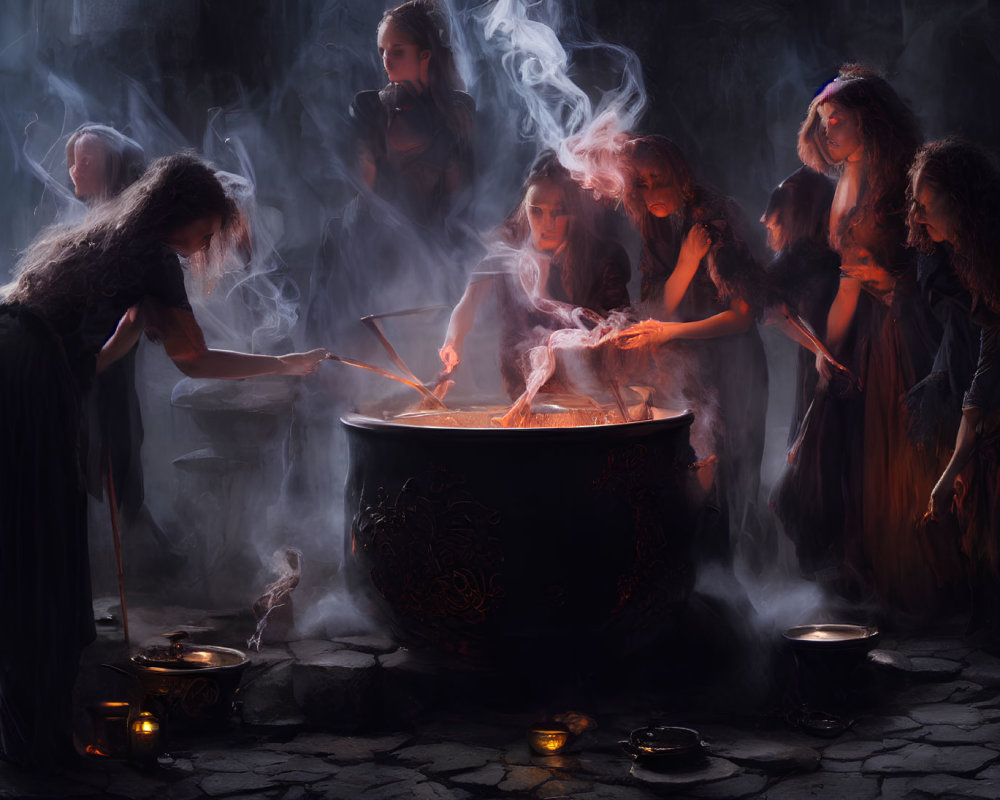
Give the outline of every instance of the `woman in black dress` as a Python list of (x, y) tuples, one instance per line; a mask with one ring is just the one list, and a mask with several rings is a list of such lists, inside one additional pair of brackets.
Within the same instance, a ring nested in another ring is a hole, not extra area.
[(1000, 250), (1000, 165), (992, 154), (962, 139), (951, 138), (923, 145), (910, 168), (909, 243), (926, 252), (943, 245), (955, 274), (972, 298), (969, 314), (972, 322), (980, 327), (980, 347), (975, 373), (964, 395), (960, 423), (952, 454), (930, 493), (927, 509), (934, 518), (957, 516), (962, 536), (962, 548), (971, 561), (977, 622), (988, 626), (994, 648), (1000, 640), (1000, 436), (1000, 272), (996, 269)]
[[(730, 557), (730, 540), (753, 549), (760, 536), (758, 501), (768, 389), (766, 358), (751, 305), (764, 283), (762, 271), (748, 245), (743, 214), (734, 201), (697, 182), (678, 146), (665, 137), (652, 135), (634, 138), (625, 145), (624, 158), (633, 180), (624, 198), (625, 207), (642, 238), (642, 299), (655, 316), (625, 330), (618, 336), (619, 347), (662, 349), (665, 354), (679, 345), (662, 348), (669, 342), (682, 342), (697, 357), (698, 369), (686, 390), (690, 401), (697, 405), (702, 425), (709, 421), (707, 446), (719, 459), (718, 484), (721, 490), (717, 505), (722, 515), (707, 547), (725, 561)], [(664, 370), (663, 380), (672, 381), (678, 377)]]
[(46, 230), (26, 252), (0, 302), (0, 498), (0, 607), (5, 608), (5, 623), (0, 630), (0, 758), (39, 770), (72, 761), (72, 690), (81, 651), (94, 636), (86, 526), (86, 500), (80, 460), (81, 398), (98, 374), (130, 350), (143, 330), (163, 342), (167, 355), (189, 376), (237, 378), (270, 373), (302, 375), (312, 371), (327, 354), (325, 350), (275, 357), (208, 349), (186, 299), (180, 259), (204, 250), (231, 219), (232, 207), (210, 168), (193, 156), (183, 155), (157, 160), (140, 180), (116, 198), (98, 206), (79, 225)]

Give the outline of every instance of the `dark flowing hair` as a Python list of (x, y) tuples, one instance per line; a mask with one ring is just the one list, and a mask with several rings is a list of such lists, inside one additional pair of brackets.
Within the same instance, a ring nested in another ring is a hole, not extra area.
[(784, 236), (786, 248), (797, 241), (806, 240), (823, 247), (828, 245), (829, 216), (835, 189), (831, 179), (809, 167), (803, 166), (791, 174), (776, 187), (770, 197), (764, 216), (768, 218), (775, 216)]
[(405, 3), (386, 11), (379, 24), (379, 30), (390, 20), (421, 50), (427, 50), (431, 53), (428, 65), (428, 87), (435, 104), (445, 117), (450, 130), (463, 141), (471, 139), (471, 120), (464, 107), (455, 100), (454, 93), (464, 91), (464, 84), (457, 69), (450, 43), (450, 34), (445, 16), (433, 0), (410, 0)]
[(121, 269), (114, 266), (152, 259), (165, 252), (165, 244), (170, 236), (186, 225), (213, 216), (219, 216), (224, 230), (228, 229), (234, 214), (234, 206), (224, 191), (212, 168), (193, 154), (185, 153), (158, 159), (153, 162), (141, 178), (116, 197), (95, 207), (81, 222), (70, 226), (54, 226), (43, 231), (25, 253), (15, 269), (15, 282), (7, 298), (41, 310), (51, 305), (57, 307), (67, 300), (82, 299), (67, 297), (86, 285), (86, 291), (114, 293)]
[(992, 311), (1000, 314), (1000, 165), (994, 155), (982, 147), (958, 137), (949, 137), (924, 144), (918, 151), (909, 171), (908, 202), (908, 244), (926, 252), (933, 251), (934, 245), (924, 227), (916, 221), (917, 205), (913, 188), (918, 177), (945, 201), (947, 211), (952, 215), (956, 225), (951, 262), (959, 278), (972, 294), (987, 304)]
[(83, 136), (90, 136), (98, 140), (105, 153), (105, 160), (103, 180), (103, 194), (92, 198), (99, 201), (117, 196), (123, 190), (137, 180), (142, 175), (146, 165), (145, 154), (142, 147), (134, 140), (109, 126), (88, 122), (78, 127), (67, 141), (66, 148), (67, 169), (72, 168), (75, 162), (75, 145)]
[(531, 167), (523, 185), (522, 200), (500, 227), (500, 238), (511, 247), (522, 247), (530, 235), (530, 227), (524, 201), (530, 188), (535, 185), (548, 182), (560, 187), (568, 220), (565, 243), (553, 254), (553, 259), (562, 264), (562, 287), (571, 302), (580, 302), (595, 279), (592, 270), (600, 261), (602, 241), (606, 241), (608, 224), (603, 206), (585, 194), (551, 150), (546, 150), (539, 155)]
[[(798, 134), (798, 154), (804, 164), (819, 172), (837, 175), (841, 168), (829, 153), (818, 112), (819, 107), (829, 101), (835, 101), (845, 109), (856, 113), (867, 174), (867, 186), (858, 200), (858, 210), (884, 227), (892, 218), (903, 216), (906, 172), (921, 139), (919, 128), (915, 115), (885, 79), (865, 65), (847, 64), (842, 66), (837, 77), (823, 88), (812, 101)], [(833, 236), (841, 233), (832, 231)]]

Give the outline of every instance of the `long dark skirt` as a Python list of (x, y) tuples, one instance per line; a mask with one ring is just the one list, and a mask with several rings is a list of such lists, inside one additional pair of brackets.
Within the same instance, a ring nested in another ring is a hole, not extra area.
[(24, 767), (42, 768), (57, 765), (72, 755), (72, 691), (82, 649), (94, 636), (86, 521), (86, 499), (78, 454), (80, 415), (79, 392), (59, 341), (43, 323), (19, 306), (0, 306), (0, 509), (0, 607), (4, 612), (0, 631), (0, 756)]

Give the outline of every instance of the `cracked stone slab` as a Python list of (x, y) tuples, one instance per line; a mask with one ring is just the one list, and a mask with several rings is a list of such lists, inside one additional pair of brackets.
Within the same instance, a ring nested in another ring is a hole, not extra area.
[(958, 703), (975, 699), (983, 693), (983, 687), (978, 684), (963, 680), (940, 683), (932, 683), (916, 685), (895, 693), (893, 697), (893, 703), (905, 707), (922, 704), (946, 702)]
[(715, 742), (708, 747), (712, 755), (724, 758), (737, 763), (766, 771), (785, 771), (790, 770), (811, 771), (817, 768), (820, 761), (820, 754), (817, 750), (806, 747), (786, 744), (778, 741), (761, 739), (743, 738), (743, 739)]
[(977, 725), (983, 723), (983, 714), (980, 710), (967, 705), (941, 703), (916, 706), (910, 708), (907, 715), (917, 722), (923, 725)]
[(918, 723), (907, 716), (896, 715), (894, 716), (877, 716), (869, 717), (859, 720), (852, 726), (852, 730), (861, 738), (876, 739), (889, 735), (911, 730), (920, 727)]
[(862, 773), (889, 775), (907, 774), (912, 775), (935, 773), (966, 774), (974, 773), (996, 758), (997, 752), (977, 745), (961, 746), (943, 746), (939, 747), (927, 744), (910, 744), (891, 753), (874, 756), (866, 760), (862, 766)]
[(601, 784), (596, 784), (589, 790), (573, 795), (573, 800), (656, 800), (657, 796), (644, 788), (638, 787)]
[(503, 764), (495, 763), (491, 763), (478, 769), (450, 776), (451, 781), (462, 784), (497, 787), (499, 783), (503, 781), (506, 775), (506, 769)]
[(1000, 687), (1000, 659), (982, 653), (975, 653), (968, 656), (969, 665), (961, 673), (962, 679), (987, 687), (994, 688)]
[(286, 660), (276, 664), (257, 675), (253, 680), (245, 681), (240, 691), (241, 702), (241, 716), (244, 724), (285, 727), (302, 725), (305, 720), (294, 698), (293, 685), (293, 661)]
[(511, 792), (527, 792), (548, 780), (552, 777), (552, 773), (548, 770), (536, 767), (515, 765), (507, 768), (505, 777), (496, 787), (502, 791)]
[(958, 661), (936, 657), (912, 656), (911, 660), (912, 668), (911, 673), (916, 679), (933, 680), (947, 680), (960, 674), (965, 667), (964, 663)]
[(313, 756), (301, 755), (290, 757), (286, 755), (280, 762), (254, 770), (259, 774), (282, 776), (289, 772), (293, 772), (301, 774), (310, 774), (314, 776), (311, 780), (318, 780), (315, 776), (328, 777), (340, 770), (338, 766), (325, 759)]
[(453, 742), (445, 742), (438, 744), (416, 745), (399, 749), (392, 753), (394, 757), (405, 763), (420, 765), (423, 771), (431, 773), (445, 773), (465, 771), (485, 766), (491, 761), (500, 761), (503, 752), (491, 748), (468, 746)]
[(257, 792), (276, 786), (275, 782), (268, 778), (251, 773), (216, 773), (202, 778), (200, 782), (201, 789), (207, 794), (212, 797), (231, 795), (241, 792)]
[(830, 760), (857, 761), (866, 759), (876, 754), (903, 746), (907, 742), (899, 741), (893, 746), (887, 746), (887, 741), (856, 740), (852, 741), (834, 743), (825, 748), (823, 752), (823, 761)]
[(874, 800), (879, 797), (879, 785), (876, 779), (855, 775), (841, 774), (814, 774), (806, 776), (792, 776), (768, 788), (766, 794), (767, 800), (805, 800), (805, 798), (824, 798), (824, 800), (843, 800), (848, 797), (852, 800)]
[(452, 789), (437, 783), (425, 781), (405, 781), (367, 790), (358, 795), (358, 800), (457, 800), (468, 797), (468, 793), (460, 789)]
[(333, 640), (336, 644), (341, 644), (351, 649), (376, 655), (387, 654), (397, 650), (400, 645), (388, 636), (376, 634), (364, 634), (354, 636), (338, 637)]
[(565, 798), (574, 797), (592, 788), (591, 784), (586, 782), (569, 780), (553, 780), (541, 785), (536, 789), (535, 796), (542, 799), (551, 798)]
[(685, 795), (698, 800), (739, 800), (740, 798), (755, 797), (764, 789), (768, 781), (767, 776), (751, 773), (744, 773), (733, 777), (691, 788), (685, 791)]
[(986, 780), (962, 778), (948, 775), (927, 775), (929, 776), (902, 778), (886, 778), (882, 784), (881, 800), (908, 800), (915, 797), (946, 797), (952, 800), (959, 798), (969, 798), (969, 800), (996, 800), (1000, 795), (1000, 781), (994, 779)]
[(407, 767), (375, 763), (365, 763), (363, 764), (354, 764), (342, 768), (335, 776), (335, 782), (344, 785), (351, 785), (358, 789), (368, 789), (379, 786), (402, 782), (421, 782), (425, 777), (418, 771)]
[(919, 736), (906, 735), (925, 743), (938, 745), (979, 744), (996, 749), (1000, 748), (1000, 724), (996, 723), (982, 725), (968, 726), (940, 725), (928, 726), (918, 731)]
[(192, 760), (198, 770), (220, 773), (250, 772), (288, 761), (287, 756), (281, 753), (263, 750), (207, 750), (192, 755)]
[(300, 734), (289, 743), (268, 746), (285, 752), (312, 755), (322, 755), (332, 760), (340, 762), (369, 761), (376, 755), (394, 750), (411, 740), (412, 736), (408, 734), (397, 734), (379, 737), (364, 737), (338, 736), (333, 734), (309, 732)]
[(863, 763), (861, 760), (855, 761), (829, 760), (824, 758), (821, 762), (819, 770), (825, 773), (844, 773), (859, 774)]
[(721, 758), (709, 756), (704, 766), (691, 770), (655, 771), (642, 766), (638, 763), (633, 764), (630, 774), (633, 778), (649, 784), (677, 787), (689, 787), (729, 778), (740, 772), (740, 767), (732, 762)]
[(338, 651), (348, 649), (346, 644), (339, 644), (330, 640), (306, 639), (287, 643), (287, 646), (297, 660), (301, 662), (310, 662), (315, 659), (322, 659), (323, 657)]

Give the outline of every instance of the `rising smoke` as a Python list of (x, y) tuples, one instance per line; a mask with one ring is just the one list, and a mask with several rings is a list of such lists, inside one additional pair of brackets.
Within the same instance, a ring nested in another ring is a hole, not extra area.
[[(11, 0), (0, 17), (0, 180), (5, 188), (0, 225), (0, 284), (6, 279), (18, 253), (46, 223), (76, 219), (83, 211), (66, 180), (64, 144), (75, 127), (88, 120), (110, 123), (142, 143), (149, 158), (194, 146), (224, 170), (248, 181), (249, 265), (218, 275), (208, 295), (190, 290), (211, 345), (273, 353), (291, 346), (325, 346), (349, 356), (379, 362), (385, 355), (356, 322), (360, 314), (456, 300), (475, 253), (413, 247), (410, 268), (376, 276), (361, 252), (336, 263), (354, 265), (331, 284), (316, 280), (353, 196), (364, 191), (354, 176), (346, 110), (355, 92), (384, 85), (374, 41), (381, 6), (360, 0), (315, 0), (289, 4), (252, 0), (239, 4), (177, 0), (161, 5), (132, 0)], [(554, 147), (574, 173), (600, 187), (609, 174), (579, 153), (602, 151), (591, 143), (599, 135), (611, 150), (621, 129), (662, 133), (678, 141), (700, 176), (741, 202), (755, 220), (771, 188), (796, 167), (795, 132), (811, 95), (847, 60), (865, 60), (882, 67), (919, 114), (930, 137), (957, 131), (998, 150), (1000, 115), (992, 101), (997, 75), (1000, 12), (985, 0), (955, 3), (785, 2), (664, 3), (656, 0), (466, 3), (454, 0), (446, 5), (460, 70), (478, 108), (477, 189), (466, 224), (487, 231), (515, 205), (525, 170), (540, 147)], [(314, 381), (265, 380), (201, 388), (183, 380), (158, 347), (143, 343), (139, 376), (146, 430), (146, 499), (189, 558), (187, 571), (170, 581), (171, 594), (191, 602), (244, 603), (248, 584), (258, 588), (272, 580), (265, 567), (274, 551), (287, 544), (303, 550), (303, 592), (313, 591), (312, 625), (344, 628), (351, 616), (344, 601), (307, 585), (310, 573), (336, 584), (343, 543), (341, 494), (346, 456), (334, 417), (363, 399), (393, 393), (381, 380), (330, 363)], [(767, 342), (773, 379), (764, 483), (780, 468), (790, 409), (787, 398), (794, 349), (773, 336)], [(393, 323), (387, 333), (420, 376), (433, 376), (445, 318), (434, 313)], [(319, 285), (337, 286), (337, 295), (322, 313), (328, 329), (305, 326), (312, 291)], [(252, 408), (238, 425), (223, 424), (201, 405)], [(95, 531), (95, 565), (111, 562), (106, 539)], [(137, 562), (147, 542), (136, 542), (132, 554)], [(405, 227), (384, 208), (393, 229)]]

